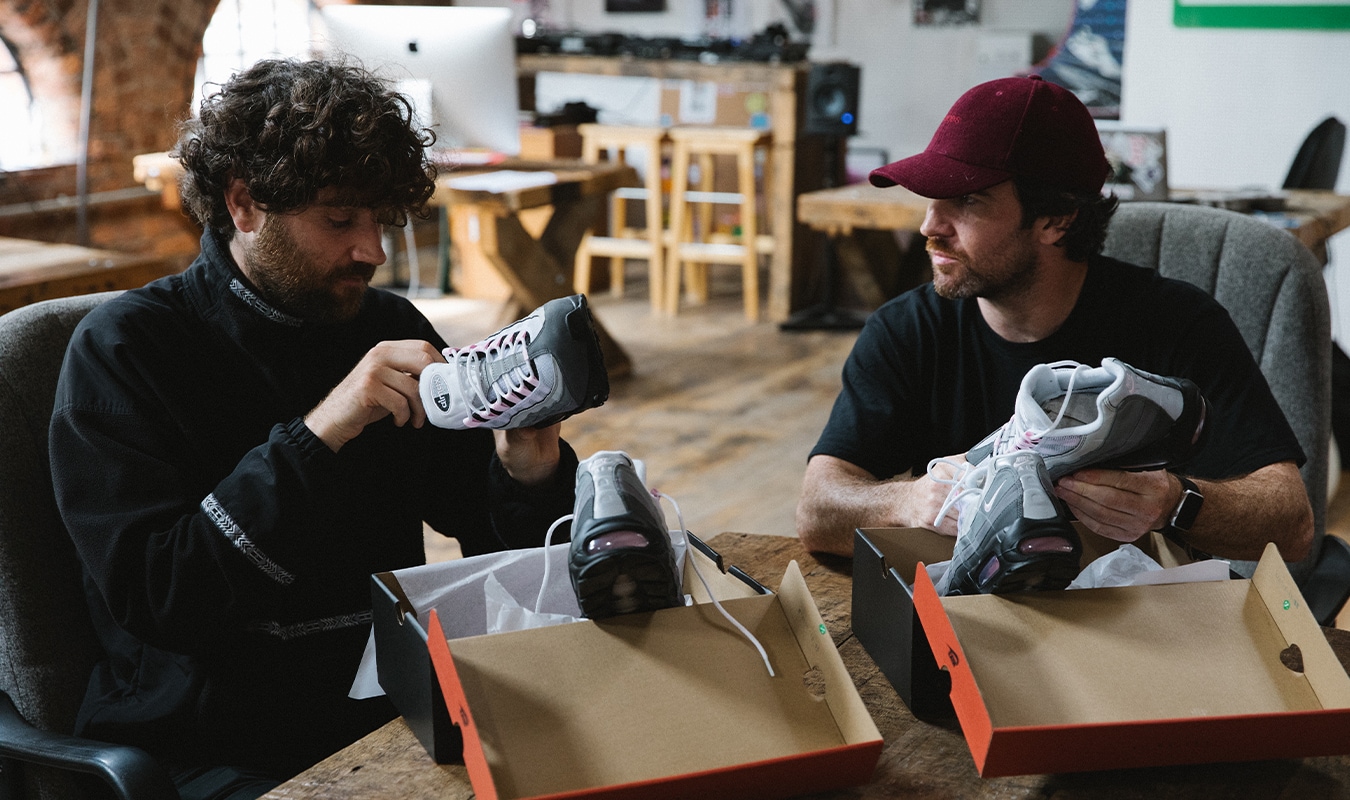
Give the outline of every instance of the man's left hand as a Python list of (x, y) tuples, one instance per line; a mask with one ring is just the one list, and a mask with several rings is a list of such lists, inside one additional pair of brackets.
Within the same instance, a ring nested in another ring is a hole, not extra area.
[(1163, 523), (1178, 501), (1173, 482), (1166, 471), (1131, 472), (1101, 469), (1084, 469), (1062, 478), (1056, 483), (1055, 492), (1088, 529), (1104, 537), (1122, 542), (1133, 542)]
[(508, 473), (515, 481), (527, 486), (541, 484), (553, 477), (560, 461), (560, 423), (540, 429), (530, 427), (506, 430), (493, 430), (497, 455)]

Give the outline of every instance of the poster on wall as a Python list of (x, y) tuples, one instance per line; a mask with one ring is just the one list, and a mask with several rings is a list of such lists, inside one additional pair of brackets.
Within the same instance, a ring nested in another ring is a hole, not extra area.
[(1032, 74), (1037, 74), (1072, 91), (1089, 109), (1095, 119), (1119, 119), (1125, 31), (1126, 0), (1077, 0), (1074, 18), (1065, 36), (1045, 60), (1032, 69)]
[(605, 0), (605, 10), (612, 13), (623, 12), (662, 12), (666, 10), (666, 0)]
[(916, 26), (928, 26), (978, 24), (980, 17), (980, 0), (913, 0), (914, 22)]
[(1201, 27), (1313, 29), (1350, 29), (1350, 4), (1342, 0), (1174, 0), (1174, 24), (1179, 27)]

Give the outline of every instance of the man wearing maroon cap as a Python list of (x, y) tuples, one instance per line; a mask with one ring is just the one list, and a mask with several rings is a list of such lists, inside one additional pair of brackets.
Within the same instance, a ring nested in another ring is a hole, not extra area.
[(1057, 480), (1054, 491), (1087, 529), (1125, 543), (1172, 522), (1190, 487), (1204, 500), (1184, 536), (1192, 548), (1230, 559), (1257, 559), (1267, 541), (1275, 541), (1286, 561), (1302, 560), (1310, 549), (1314, 518), (1297, 468), (1305, 456), (1240, 335), (1222, 307), (1201, 289), (1100, 255), (1117, 199), (1100, 195), (1109, 169), (1093, 119), (1081, 102), (1064, 88), (1035, 77), (999, 79), (972, 88), (954, 104), (924, 152), (875, 170), (870, 179), (877, 186), (901, 185), (931, 200), (921, 228), (933, 266), (933, 281), (889, 301), (870, 317), (843, 370), (843, 388), (808, 463), (797, 518), (798, 535), (810, 550), (850, 555), (855, 527), (925, 527), (956, 536), (954, 513), (935, 523), (950, 488), (924, 474), (934, 457), (964, 462), (967, 450), (1010, 419), (1023, 376), (1035, 365), (1067, 360), (1095, 366), (1108, 356), (1155, 375), (1193, 380), (1209, 402), (1208, 435), (1199, 453), (1184, 466), (1187, 480), (1170, 471), (1079, 470)]

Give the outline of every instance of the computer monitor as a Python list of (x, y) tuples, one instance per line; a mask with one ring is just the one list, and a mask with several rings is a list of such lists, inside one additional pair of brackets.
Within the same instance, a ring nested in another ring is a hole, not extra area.
[(519, 154), (519, 107), (514, 39), (509, 8), (493, 7), (387, 6), (344, 5), (327, 7), (321, 12), (328, 35), (320, 44), (329, 57), (345, 55), (393, 84), (412, 99), (419, 118), (437, 133), (437, 148), (481, 148), (514, 156)]

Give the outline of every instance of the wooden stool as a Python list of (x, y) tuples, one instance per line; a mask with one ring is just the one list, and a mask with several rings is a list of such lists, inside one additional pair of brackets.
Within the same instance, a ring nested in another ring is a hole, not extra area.
[[(689, 265), (688, 283), (692, 292), (703, 301), (707, 299), (707, 264), (724, 263), (741, 264), (745, 314), (750, 321), (757, 321), (759, 314), (758, 260), (760, 254), (773, 252), (773, 238), (760, 234), (755, 172), (756, 151), (762, 149), (766, 159), (764, 174), (766, 183), (772, 168), (768, 161), (771, 134), (767, 131), (745, 128), (705, 127), (675, 127), (668, 132), (673, 144), (670, 213), (671, 244), (667, 251), (665, 299), (666, 312), (672, 315), (677, 314), (680, 298), (680, 285), (685, 266)], [(710, 236), (713, 204), (734, 204), (739, 206), (741, 235), (738, 242), (715, 242)], [(715, 156), (734, 156), (737, 172), (737, 192), (713, 192)], [(699, 166), (699, 190), (689, 191), (689, 167), (695, 157)], [(699, 231), (694, 232), (694, 210), (699, 214)]]
[[(592, 257), (599, 256), (612, 258), (611, 293), (621, 296), (624, 286), (624, 259), (647, 259), (649, 266), (650, 301), (654, 311), (662, 308), (664, 249), (662, 175), (662, 150), (668, 140), (666, 128), (611, 125), (588, 123), (577, 126), (582, 139), (582, 159), (589, 163), (599, 162), (601, 153), (613, 149), (618, 163), (627, 163), (629, 148), (642, 148), (645, 152), (644, 187), (619, 188), (612, 193), (610, 211), (610, 235), (604, 236), (586, 233), (577, 251), (574, 278), (575, 291), (585, 293), (590, 289)], [(646, 227), (636, 228), (628, 226), (626, 203), (631, 200), (645, 200)]]

